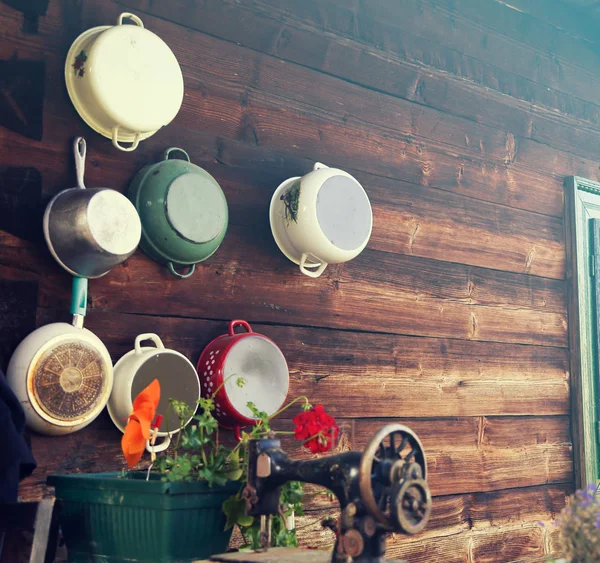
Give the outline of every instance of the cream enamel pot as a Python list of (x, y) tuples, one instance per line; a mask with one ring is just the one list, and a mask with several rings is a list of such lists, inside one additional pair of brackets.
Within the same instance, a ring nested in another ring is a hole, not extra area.
[[(137, 395), (155, 379), (160, 380), (161, 396), (156, 414), (165, 417), (157, 437), (164, 437), (163, 441), (156, 444), (153, 449), (158, 452), (168, 448), (172, 435), (181, 430), (177, 417), (169, 405), (169, 398), (185, 402), (195, 411), (200, 394), (200, 385), (195, 368), (185, 356), (177, 351), (165, 348), (158, 334), (146, 333), (136, 337), (133, 349), (118, 360), (114, 367), (114, 383), (107, 406), (110, 417), (119, 430), (124, 431), (133, 407), (133, 401)], [(142, 346), (143, 341), (151, 341), (155, 346)], [(190, 423), (191, 417), (184, 425)]]
[[(202, 397), (211, 397), (216, 391), (214, 416), (223, 427), (235, 430), (238, 437), (240, 428), (256, 423), (256, 419), (248, 406), (248, 402), (252, 402), (258, 410), (273, 415), (279, 410), (285, 401), (289, 387), (289, 373), (287, 364), (282, 352), (272, 340), (261, 334), (254, 332), (249, 324), (242, 320), (232, 320), (229, 325), (228, 334), (219, 336), (206, 346), (199, 359), (197, 369), (201, 382)], [(245, 331), (241, 333), (234, 332), (238, 325)], [(245, 381), (242, 386), (238, 385), (238, 377)]]
[[(132, 151), (136, 149), (140, 141), (147, 138), (172, 121), (181, 107), (184, 89), (182, 72), (173, 52), (161, 38), (145, 28), (140, 18), (130, 13), (121, 13), (115, 26), (101, 26), (87, 30), (76, 39), (69, 50), (65, 65), (65, 81), (70, 98), (80, 116), (95, 131), (110, 139), (115, 147), (123, 151)], [(125, 18), (131, 21), (136, 25), (124, 25)], [(127, 148), (120, 143), (132, 143)]]
[(276, 242), (280, 249), (290, 260), (299, 265), (300, 271), (310, 277), (319, 277), (329, 264), (346, 262), (358, 256), (368, 243), (372, 229), (372, 209), (366, 192), (357, 180), (345, 171), (329, 167), (317, 162), (312, 171), (302, 177), (289, 178), (279, 186), (272, 197), (270, 208), (270, 220), (272, 232)]
[(98, 416), (106, 404), (111, 391), (113, 376), (112, 363), (107, 349), (97, 336), (83, 327), (83, 319), (86, 311), (87, 289), (87, 279), (74, 278), (71, 308), (73, 323), (54, 323), (38, 328), (22, 341), (12, 355), (7, 370), (7, 381), (24, 408), (27, 426), (39, 433), (49, 435), (61, 435), (74, 432), (86, 426)]

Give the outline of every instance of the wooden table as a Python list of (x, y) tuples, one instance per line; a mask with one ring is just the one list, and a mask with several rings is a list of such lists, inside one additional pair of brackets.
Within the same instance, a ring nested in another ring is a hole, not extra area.
[[(208, 563), (212, 562), (227, 563), (331, 563), (331, 551), (319, 550), (310, 550), (294, 548), (272, 548), (267, 551), (239, 552), (226, 553), (218, 555), (211, 556), (209, 560), (199, 561), (194, 563)], [(406, 563), (406, 561), (394, 560), (385, 560), (385, 563)]]

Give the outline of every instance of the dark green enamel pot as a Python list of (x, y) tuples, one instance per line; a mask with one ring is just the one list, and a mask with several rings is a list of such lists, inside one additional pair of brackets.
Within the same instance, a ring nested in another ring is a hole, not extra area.
[[(170, 148), (165, 151), (162, 161), (144, 167), (137, 173), (129, 187), (128, 196), (138, 211), (142, 225), (141, 248), (149, 257), (165, 265), (174, 276), (181, 278), (189, 277), (194, 271), (195, 265), (209, 258), (219, 247), (225, 235), (228, 224), (228, 206), (221, 187), (209, 173), (191, 162), (187, 152), (178, 148)], [(175, 152), (184, 156), (186, 160), (169, 158)], [(178, 271), (188, 269), (185, 274)]]

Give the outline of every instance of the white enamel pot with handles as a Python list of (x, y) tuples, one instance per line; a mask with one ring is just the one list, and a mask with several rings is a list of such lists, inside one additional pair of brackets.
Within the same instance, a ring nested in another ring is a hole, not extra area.
[(270, 209), (270, 221), (274, 238), (281, 251), (292, 261), (298, 264), (302, 273), (313, 278), (319, 277), (329, 264), (346, 262), (358, 256), (368, 243), (372, 229), (372, 211), (369, 199), (361, 184), (352, 176), (343, 170), (328, 167), (320, 163), (316, 163), (312, 171), (302, 177), (289, 178), (279, 186), (272, 197)]
[[(184, 355), (174, 350), (165, 348), (158, 334), (147, 333), (136, 336), (134, 348), (117, 361), (114, 367), (114, 379), (112, 391), (107, 406), (109, 414), (114, 424), (123, 432), (133, 408), (133, 401), (137, 395), (155, 379), (159, 380), (161, 391), (160, 401), (156, 413), (165, 417), (157, 436), (165, 439), (158, 441), (153, 448), (156, 453), (168, 449), (172, 435), (178, 432), (190, 422), (191, 418), (182, 426), (169, 404), (169, 398), (187, 403), (195, 412), (200, 394), (200, 385), (196, 369)], [(151, 341), (155, 346), (142, 346), (143, 341)]]
[[(80, 116), (95, 131), (110, 139), (115, 147), (123, 151), (132, 151), (136, 149), (140, 141), (153, 135), (157, 130), (171, 122), (177, 114), (182, 104), (184, 88), (182, 72), (174, 54), (165, 42), (155, 34), (145, 28), (140, 18), (130, 13), (121, 13), (115, 26), (102, 26), (88, 29), (76, 39), (69, 50), (65, 64), (65, 81), (70, 98)], [(129, 20), (135, 25), (125, 25), (125, 20)], [(131, 143), (128, 147), (121, 143)]]

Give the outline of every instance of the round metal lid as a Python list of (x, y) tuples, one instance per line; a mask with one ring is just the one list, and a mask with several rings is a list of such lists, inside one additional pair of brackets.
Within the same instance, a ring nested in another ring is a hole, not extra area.
[(114, 190), (100, 190), (90, 199), (86, 211), (89, 228), (94, 239), (100, 248), (105, 252), (116, 255), (124, 255), (132, 253), (139, 243), (141, 235), (141, 224), (137, 211), (131, 202), (122, 194)]
[(318, 222), (323, 232), (333, 245), (344, 250), (351, 251), (361, 247), (369, 238), (372, 226), (372, 211), (368, 197), (360, 184), (352, 178), (341, 175), (335, 175), (324, 181), (317, 194), (316, 207)]
[(48, 416), (63, 422), (80, 421), (97, 408), (98, 403), (105, 394), (105, 388), (108, 376), (101, 354), (92, 346), (74, 338), (49, 347), (40, 357), (30, 375), (30, 383), (33, 394), (39, 406)]
[(184, 90), (182, 73), (174, 54), (164, 41), (150, 31), (141, 27), (130, 25), (117, 25), (101, 33), (91, 47), (87, 64), (89, 80), (98, 102), (102, 108), (116, 123), (134, 132), (143, 132), (154, 131), (167, 124), (175, 117), (182, 103)]
[(194, 243), (206, 243), (216, 238), (222, 231), (225, 226), (227, 215), (227, 204), (221, 189), (213, 179), (193, 172), (187, 172), (174, 179), (169, 186), (165, 201), (167, 219), (174, 230), (183, 238)]

